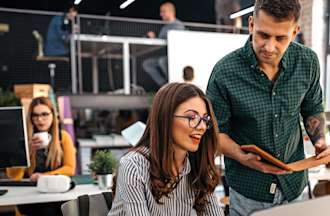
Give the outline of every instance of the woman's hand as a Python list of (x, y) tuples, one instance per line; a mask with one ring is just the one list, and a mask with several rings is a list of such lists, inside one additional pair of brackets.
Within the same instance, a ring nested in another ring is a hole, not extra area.
[(36, 151), (43, 148), (42, 140), (38, 137), (36, 135), (34, 138), (33, 136), (30, 142), (31, 148), (32, 151)]
[(43, 175), (40, 173), (34, 173), (30, 176), (30, 180), (34, 182), (37, 182), (39, 177)]

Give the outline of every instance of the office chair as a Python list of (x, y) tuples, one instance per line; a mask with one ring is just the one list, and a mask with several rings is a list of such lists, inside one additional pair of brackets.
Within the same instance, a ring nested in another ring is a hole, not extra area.
[(50, 63), (48, 65), (50, 76), (50, 83), (54, 90), (55, 80), (55, 74), (56, 62), (69, 62), (69, 58), (68, 57), (60, 56), (45, 56), (43, 50), (43, 38), (41, 34), (36, 30), (33, 30), (32, 33), (37, 42), (37, 54), (35, 58), (36, 61), (46, 62)]
[(92, 195), (83, 195), (78, 197), (77, 199), (68, 201), (63, 204), (62, 204), (61, 208), (63, 216), (87, 216), (91, 215), (96, 216), (102, 216), (107, 215), (111, 208), (112, 204), (112, 192), (103, 192), (103, 193)]

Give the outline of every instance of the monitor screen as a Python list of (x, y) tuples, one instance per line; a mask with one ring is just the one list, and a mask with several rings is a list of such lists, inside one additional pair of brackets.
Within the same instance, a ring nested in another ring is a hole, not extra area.
[(24, 112), (22, 107), (0, 107), (0, 168), (11, 167), (29, 167), (30, 163), (27, 138), (25, 118)]

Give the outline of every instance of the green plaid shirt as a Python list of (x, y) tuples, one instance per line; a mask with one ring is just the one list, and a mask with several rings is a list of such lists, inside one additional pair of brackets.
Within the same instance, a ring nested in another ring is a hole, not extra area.
[[(322, 93), (319, 81), (320, 72), (317, 56), (311, 49), (296, 43), (291, 43), (281, 61), (281, 67), (278, 78), (275, 82), (270, 81), (264, 73), (259, 69), (257, 60), (252, 47), (252, 43), (248, 40), (245, 46), (231, 53), (223, 58), (216, 64), (210, 77), (207, 89), (207, 96), (211, 100), (219, 125), (220, 132), (228, 134), (238, 145), (249, 144), (255, 144), (286, 163), (293, 162), (304, 158), (303, 140), (300, 125), (300, 115), (305, 119), (312, 115), (323, 112), (322, 101)], [(282, 191), (289, 202), (301, 194), (307, 182), (307, 172), (297, 172), (286, 175), (270, 175), (249, 168), (232, 159), (225, 157), (226, 176), (229, 186), (246, 197), (263, 202), (272, 202), (275, 196), (270, 192), (271, 184), (275, 183)]]

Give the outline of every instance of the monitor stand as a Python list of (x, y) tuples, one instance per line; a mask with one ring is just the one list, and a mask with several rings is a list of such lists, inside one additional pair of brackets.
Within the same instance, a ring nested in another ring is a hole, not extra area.
[(0, 191), (0, 196), (6, 194), (8, 191), (9, 190), (3, 189), (1, 190)]

